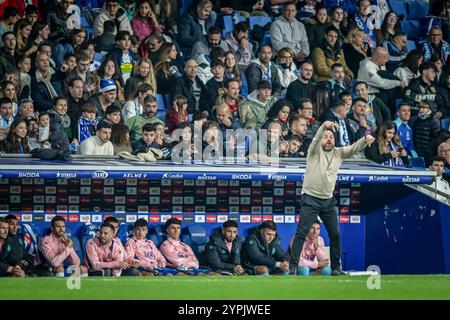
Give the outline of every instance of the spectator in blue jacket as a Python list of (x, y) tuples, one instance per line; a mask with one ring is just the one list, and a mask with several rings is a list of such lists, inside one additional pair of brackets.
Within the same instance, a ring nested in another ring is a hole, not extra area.
[(411, 128), (408, 123), (411, 117), (411, 107), (408, 102), (403, 102), (398, 106), (397, 113), (397, 117), (394, 123), (397, 129), (397, 133), (400, 139), (402, 146), (406, 150), (408, 157), (419, 157), (414, 147), (413, 140), (413, 132)]
[(445, 66), (447, 59), (450, 54), (450, 47), (449, 43), (443, 40), (443, 33), (441, 27), (435, 26), (430, 29), (428, 36), (428, 40), (423, 43), (423, 51), (424, 61), (428, 61), (433, 55), (441, 58)]

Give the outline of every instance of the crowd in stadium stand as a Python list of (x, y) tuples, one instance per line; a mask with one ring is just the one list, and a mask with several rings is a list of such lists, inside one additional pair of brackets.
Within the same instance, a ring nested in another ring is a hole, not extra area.
[[(118, 155), (126, 159), (155, 160), (170, 159), (174, 150), (182, 157), (196, 157), (208, 149), (213, 156), (235, 156), (239, 153), (251, 159), (270, 157), (304, 158), (319, 125), (328, 120), (339, 124), (339, 129), (335, 134), (336, 146), (348, 146), (366, 134), (377, 136), (377, 143), (360, 156), (385, 165), (425, 167), (438, 152), (450, 164), (450, 156), (445, 147), (449, 142), (450, 104), (450, 47), (448, 43), (448, 1), (425, 2), (417, 0), (405, 2), (380, 0), (316, 1), (251, 1), (199, 0), (195, 1), (153, 0), (111, 0), (82, 2), (89, 7), (80, 11), (81, 27), (72, 26), (75, 0), (46, 1), (46, 6), (20, 3), (12, 5), (6, 0), (0, 8), (0, 79), (0, 150), (7, 153), (31, 154), (42, 159), (71, 159), (71, 154), (96, 155)], [(267, 140), (267, 146), (252, 148), (256, 141)]]

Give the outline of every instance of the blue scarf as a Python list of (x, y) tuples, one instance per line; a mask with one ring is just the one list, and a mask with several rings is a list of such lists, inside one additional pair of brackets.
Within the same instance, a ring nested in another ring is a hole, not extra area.
[(359, 28), (365, 31), (363, 32), (370, 37), (372, 44), (371, 42), (371, 46), (373, 49), (376, 45), (376, 37), (373, 28), (369, 27), (369, 22), (372, 21), (367, 18), (365, 23), (362, 17), (361, 17), (358, 12), (354, 17), (354, 20), (358, 28)]
[[(399, 157), (390, 159), (383, 164), (384, 165), (396, 167), (404, 167), (404, 164), (400, 156)], [(398, 146), (391, 141), (390, 144), (391, 151), (392, 150), (398, 152), (399, 148)]]

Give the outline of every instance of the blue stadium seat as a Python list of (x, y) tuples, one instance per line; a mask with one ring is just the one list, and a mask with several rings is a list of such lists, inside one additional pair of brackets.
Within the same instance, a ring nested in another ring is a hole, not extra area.
[(80, 230), (79, 235), (80, 243), (82, 251), (82, 257), (83, 257), (82, 261), (84, 261), (84, 257), (86, 254), (86, 243), (89, 239), (93, 238), (98, 234), (99, 230), (99, 225), (95, 225), (90, 223), (85, 223)]
[(192, 2), (192, 0), (182, 0), (184, 1), (179, 1), (180, 7), (180, 16), (182, 16), (187, 10), (191, 4)]
[[(227, 15), (223, 16), (224, 25), (224, 29), (222, 31), (222, 36), (224, 39), (227, 35), (229, 33), (233, 31), (235, 26), (233, 22), (232, 17), (231, 15)], [(247, 19), (243, 16), (239, 16), (239, 21), (241, 22), (245, 22), (246, 20)]]
[(154, 234), (147, 234), (147, 239), (150, 240), (157, 246), (158, 240), (157, 236)]
[(117, 236), (121, 241), (123, 245), (125, 245), (127, 240), (130, 236), (130, 234), (132, 234), (133, 229), (133, 225), (130, 225), (125, 223), (121, 223), (119, 226), (119, 230), (118, 231)]
[(150, 227), (149, 232), (149, 236), (154, 238), (151, 240), (154, 242), (157, 247), (159, 247), (162, 243), (164, 241), (168, 238), (167, 237), (164, 224), (160, 224)]
[(389, 2), (391, 6), (392, 10), (396, 12), (398, 16), (404, 15), (402, 16), (406, 17), (407, 15), (407, 13), (406, 2), (401, 0), (390, 0)]
[(405, 21), (401, 21), (401, 28), (407, 35), (409, 40), (410, 39), (418, 39), (419, 35), (420, 27), (420, 22), (417, 20), (407, 20)]
[(416, 44), (415, 42), (411, 40), (407, 40), (406, 47), (408, 52), (413, 50), (416, 49)]
[(200, 224), (194, 224), (183, 228), (181, 236), (181, 241), (189, 245), (192, 249), (196, 256), (199, 261), (200, 265), (206, 265), (206, 260), (204, 254), (205, 246), (208, 240), (208, 238), (205, 227)]
[(81, 27), (86, 29), (87, 31), (87, 39), (91, 39), (93, 36), (93, 29), (91, 25), (88, 22), (85, 16), (83, 15), (82, 14), (80, 18), (81, 22), (81, 24), (80, 22)]
[(441, 119), (441, 128), (446, 130), (449, 131), (450, 131), (450, 118), (445, 118), (447, 119)]
[(164, 97), (160, 94), (156, 94), (157, 104), (157, 117), (160, 119), (165, 119), (166, 111), (166, 105)]
[(424, 169), (425, 167), (425, 162), (423, 157), (411, 157), (413, 158), (409, 158), (409, 162), (410, 162), (409, 166), (412, 168)]
[(273, 20), (269, 17), (265, 16), (252, 16), (249, 18), (249, 22), (250, 30), (253, 30), (254, 26), (257, 25), (261, 26), (262, 27), (266, 25), (267, 23), (271, 23), (272, 21)]
[(429, 3), (422, 0), (409, 0), (408, 2), (409, 12), (407, 16), (408, 19), (421, 19), (425, 18), (428, 13), (429, 7)]

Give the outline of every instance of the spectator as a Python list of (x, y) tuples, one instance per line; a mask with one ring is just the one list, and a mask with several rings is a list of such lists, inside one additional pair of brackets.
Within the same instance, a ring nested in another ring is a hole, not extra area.
[(338, 99), (343, 101), (348, 110), (350, 110), (352, 106), (353, 102), (352, 101), (352, 95), (351, 91), (347, 90), (344, 90), (339, 94)]
[(325, 35), (326, 30), (329, 25), (328, 21), (328, 17), (327, 8), (323, 7), (318, 9), (316, 14), (313, 18), (304, 20), (304, 23), (308, 40), (309, 46), (310, 51), (319, 46), (320, 46), (321, 42)]
[(197, 57), (198, 72), (198, 76), (204, 85), (208, 81), (214, 77), (214, 76), (211, 70), (211, 62), (215, 60), (221, 60), (225, 64), (225, 51), (221, 47), (215, 46), (211, 51), (209, 55), (201, 55)]
[(138, 8), (137, 4), (135, 0), (120, 0), (119, 3), (125, 11), (127, 17), (129, 21), (133, 21), (132, 20), (136, 13), (138, 9)]
[[(345, 36), (343, 35), (347, 35), (347, 19), (348, 13), (351, 13), (347, 10), (343, 11), (345, 10), (340, 6), (338, 5), (334, 5), (330, 10), (330, 25), (334, 27), (337, 30), (338, 34), (338, 39), (337, 41), (338, 45), (342, 46), (345, 40)], [(321, 42), (323, 38), (322, 37), (319, 41)], [(354, 0), (349, 0), (352, 1)]]
[(41, 146), (39, 142), (39, 135), (38, 137), (39, 129), (38, 124), (37, 117), (27, 117), (23, 118), (25, 119), (27, 129), (27, 133), (28, 143), (30, 151), (41, 148)]
[(124, 124), (120, 123), (112, 126), (111, 141), (113, 145), (114, 151), (114, 155), (116, 155), (124, 151), (131, 153), (132, 149), (130, 141), (130, 137), (129, 128)]
[(111, 79), (107, 80), (100, 80), (100, 94), (94, 96), (88, 101), (94, 104), (97, 107), (96, 116), (99, 122), (100, 121), (106, 118), (106, 110), (110, 105), (115, 104), (121, 106), (117, 99), (117, 88), (114, 80)]
[(308, 151), (310, 145), (312, 141), (312, 138), (308, 136), (308, 127), (306, 119), (301, 116), (295, 113), (289, 120), (290, 137), (297, 137), (299, 144), (299, 148), (296, 152), (296, 157), (306, 158)]
[(151, 34), (155, 30), (158, 32), (163, 33), (165, 29), (164, 25), (159, 24), (154, 9), (151, 4), (151, 0), (139, 0), (139, 7), (136, 15), (131, 21), (131, 27), (134, 33), (139, 39), (141, 41)]
[(313, 112), (313, 103), (311, 99), (308, 98), (303, 100), (297, 109), (297, 112), (302, 119), (303, 117), (306, 121), (307, 127), (307, 136), (312, 139), (314, 137), (317, 130), (320, 125), (318, 121), (315, 118)]
[(271, 221), (265, 221), (259, 226), (248, 236), (243, 245), (241, 256), (242, 264), (246, 272), (251, 275), (265, 275), (281, 273), (282, 274), (286, 274), (289, 270), (289, 262), (286, 254), (279, 244), (279, 237), (277, 233), (277, 227), (275, 223)]
[(225, 72), (224, 77), (225, 81), (233, 78), (239, 80), (239, 84), (241, 89), (241, 94), (244, 98), (248, 96), (248, 85), (245, 73), (237, 63), (237, 56), (231, 51), (225, 52)]
[(349, 119), (347, 115), (349, 111), (342, 100), (338, 100), (333, 103), (332, 107), (324, 118), (324, 121), (330, 121), (336, 123), (338, 128), (334, 133), (337, 147), (342, 147), (351, 145), (357, 141), (361, 138), (365, 136), (366, 128), (362, 126), (358, 126), (354, 121)]
[(156, 134), (156, 124), (148, 123), (146, 123), (142, 128), (142, 137), (133, 144), (133, 154), (146, 153), (151, 149), (149, 148), (156, 148), (156, 142), (155, 144)]
[(88, 70), (91, 72), (96, 72), (100, 66), (104, 59), (103, 55), (100, 53), (96, 53), (95, 49), (95, 45), (93, 40), (90, 40), (86, 42), (79, 48), (82, 50), (86, 50), (88, 53), (90, 57), (91, 63)]
[(353, 17), (349, 22), (349, 28), (350, 30), (356, 27), (363, 30), (365, 35), (364, 42), (368, 43), (368, 44), (372, 49), (376, 47), (377, 43), (375, 32), (375, 24), (373, 19), (369, 19), (369, 15), (371, 14), (371, 4), (369, 0), (357, 0), (357, 11)]
[(423, 51), (424, 61), (428, 61), (432, 56), (437, 56), (442, 60), (445, 65), (450, 54), (450, 46), (447, 42), (443, 40), (443, 36), (442, 29), (434, 25), (429, 31), (428, 38), (423, 44)]
[(235, 25), (233, 32), (228, 35), (225, 40), (229, 47), (237, 57), (237, 62), (243, 73), (248, 66), (255, 57), (253, 50), (253, 46), (249, 40), (249, 29), (248, 25), (244, 22), (240, 22)]
[(301, 66), (299, 75), (297, 80), (293, 81), (288, 87), (286, 93), (286, 99), (292, 102), (294, 109), (298, 107), (303, 99), (308, 98), (312, 96), (315, 89), (315, 85), (311, 79), (313, 74), (313, 64), (309, 61), (305, 61)]
[(3, 136), (2, 141), (8, 132), (8, 129), (12, 124), (14, 121), (13, 107), (13, 103), (11, 99), (6, 97), (2, 97), (4, 98), (0, 98), (0, 136)]
[(66, 97), (60, 96), (53, 99), (53, 108), (48, 111), (50, 117), (54, 118), (58, 117), (59, 119), (62, 131), (65, 135), (69, 141), (72, 141), (72, 126), (70, 117), (67, 113), (68, 109), (68, 102)]
[(166, 43), (164, 38), (162, 34), (156, 31), (151, 34), (144, 40), (143, 41), (140, 47), (140, 56), (148, 58), (153, 62), (157, 61), (159, 57), (160, 53), (160, 49), (163, 44)]
[(101, 226), (99, 235), (96, 237), (88, 240), (86, 244), (86, 256), (83, 264), (88, 268), (89, 276), (127, 276), (125, 275), (136, 276), (140, 273), (134, 268), (135, 264), (130, 264), (125, 261), (127, 259), (125, 250), (120, 241), (114, 241), (115, 228), (109, 223), (105, 223)]
[(201, 109), (199, 104), (201, 93), (205, 90), (205, 86), (198, 76), (198, 65), (194, 60), (190, 59), (185, 64), (183, 76), (176, 79), (170, 90), (172, 98), (177, 95), (181, 95), (185, 96), (188, 100), (188, 113), (192, 114), (196, 111)]
[(267, 114), (268, 119), (262, 128), (267, 128), (268, 124), (272, 122), (277, 122), (281, 125), (282, 129), (282, 138), (286, 137), (289, 133), (289, 127), (288, 120), (292, 114), (293, 110), (293, 106), (291, 102), (287, 100), (279, 100), (270, 109)]
[(114, 149), (112, 144), (110, 140), (111, 134), (112, 126), (109, 122), (103, 121), (98, 123), (97, 128), (96, 134), (86, 139), (80, 143), (80, 147), (79, 152), (83, 155), (114, 155)]
[(184, 56), (189, 57), (191, 56), (191, 51), (195, 43), (204, 39), (204, 37), (211, 26), (215, 25), (217, 15), (213, 10), (213, 5), (210, 0), (201, 0), (192, 4), (190, 8), (181, 17), (178, 27), (178, 36), (177, 40), (181, 47)]
[[(83, 98), (83, 92), (84, 86), (83, 81), (79, 78), (74, 78), (68, 82), (68, 86), (69, 90), (68, 99), (68, 113), (73, 128), (76, 128), (75, 124), (78, 123), (79, 118), (81, 114), (81, 107), (87, 102)], [(72, 137), (77, 137), (76, 131), (72, 132)]]
[(113, 104), (106, 109), (106, 116), (105, 120), (109, 122), (113, 125), (116, 125), (123, 122), (121, 114), (122, 109), (118, 106)]
[(160, 245), (160, 251), (165, 257), (167, 262), (167, 266), (176, 269), (180, 271), (184, 271), (192, 275), (205, 275), (210, 273), (208, 270), (199, 268), (199, 262), (190, 246), (180, 241), (181, 221), (175, 218), (170, 218), (165, 222), (165, 227), (167, 234), (167, 239)]
[[(406, 89), (405, 94), (405, 98), (409, 99), (412, 103), (419, 104), (423, 100), (429, 100), (434, 102), (433, 107), (437, 108), (432, 110), (433, 113), (438, 112), (437, 117), (439, 120), (442, 115), (442, 110), (444, 110), (445, 106), (441, 105), (442, 101), (438, 98), (437, 100), (438, 91), (438, 87), (435, 82), (436, 76), (436, 68), (434, 64), (429, 62), (426, 62), (420, 65), (419, 70), (421, 76), (417, 78), (412, 79)], [(441, 104), (436, 105), (437, 101)]]
[[(238, 151), (242, 150), (242, 144), (244, 144), (244, 150), (246, 141), (238, 141), (241, 133), (243, 134), (242, 128), (240, 122), (232, 116), (229, 106), (225, 103), (216, 106), (215, 115), (215, 119), (219, 125), (220, 130), (222, 135), (223, 150), (223, 154), (226, 156), (230, 155), (233, 156), (237, 156)], [(229, 133), (229, 137), (227, 134), (227, 130), (233, 130)], [(242, 157), (245, 153), (243, 151)]]
[(375, 131), (368, 123), (366, 118), (365, 111), (367, 102), (364, 98), (360, 97), (356, 97), (352, 102), (351, 104), (352, 106), (351, 112), (352, 111), (348, 117), (351, 120), (356, 124), (356, 128), (358, 131), (361, 130), (365, 130), (364, 135), (371, 134)]
[[(438, 57), (436, 56), (432, 56), (428, 62), (429, 62), (433, 63), (436, 67), (436, 79), (435, 81), (438, 85), (443, 83), (444, 67), (443, 61)], [(445, 69), (450, 70), (450, 66)]]
[(117, 90), (117, 98), (122, 104), (126, 101), (125, 99), (123, 85), (123, 81), (119, 74), (119, 68), (116, 62), (110, 58), (106, 58), (100, 66), (97, 71), (96, 82), (96, 92), (101, 91), (101, 81), (113, 80), (116, 86)]
[(88, 70), (90, 64), (90, 60), (89, 56), (87, 52), (82, 50), (76, 54), (77, 65), (75, 69), (67, 73), (63, 81), (63, 92), (66, 96), (69, 92), (69, 83), (71, 79), (76, 78), (80, 78), (83, 82), (84, 86), (83, 91), (83, 100), (89, 100), (95, 94), (96, 88), (96, 77), (94, 73)]
[(331, 100), (337, 100), (343, 91), (352, 91), (345, 81), (346, 77), (344, 69), (344, 66), (338, 63), (334, 63), (331, 67), (331, 78), (327, 80), (322, 84), (326, 86), (327, 90), (328, 89)]
[(365, 154), (366, 158), (380, 164), (389, 166), (402, 167), (406, 167), (409, 163), (406, 150), (404, 149), (398, 136), (396, 126), (390, 121), (385, 121), (377, 129), (375, 135), (376, 139), (374, 143), (365, 150)]
[(227, 43), (221, 39), (221, 30), (218, 26), (213, 26), (208, 29), (206, 38), (204, 37), (193, 45), (191, 55), (191, 59), (196, 60), (200, 65), (200, 56), (208, 56), (213, 48), (220, 47), (226, 52), (230, 50)]
[(206, 84), (204, 89), (201, 93), (200, 99), (199, 103), (201, 111), (207, 111), (211, 114), (211, 110), (215, 104), (215, 103), (220, 92), (224, 90), (224, 77), (225, 65), (220, 59), (216, 59), (211, 62), (211, 70), (214, 76)]
[(166, 122), (167, 128), (167, 133), (172, 136), (172, 132), (182, 123), (189, 122), (187, 110), (188, 105), (187, 104), (187, 98), (183, 96), (175, 96), (172, 103), (172, 108), (168, 111), (166, 116), (167, 118)]
[(36, 58), (36, 64), (37, 70), (32, 74), (31, 83), (31, 96), (36, 106), (37, 111), (45, 111), (52, 108), (52, 102), (54, 98), (62, 94), (61, 89), (61, 81), (65, 75), (60, 70), (56, 71), (51, 68), (49, 56), (45, 53), (39, 53)]
[(183, 66), (177, 58), (177, 52), (175, 44), (171, 43), (164, 43), (159, 50), (160, 54), (157, 61), (155, 65), (156, 80), (158, 87), (158, 93), (164, 95), (170, 94), (170, 88), (173, 84), (173, 81), (177, 78), (182, 77)]
[(20, 106), (18, 112), (18, 113), (16, 116), (17, 120), (19, 118), (33, 117), (36, 118), (37, 116), (37, 112), (35, 112), (34, 107), (33, 101), (30, 99), (22, 99), (20, 102)]
[(110, 59), (114, 61), (118, 67), (118, 74), (122, 81), (122, 83), (126, 83), (131, 76), (133, 68), (134, 63), (139, 60), (139, 56), (130, 50), (130, 44), (131, 46), (130, 38), (131, 34), (127, 31), (117, 31), (116, 38), (117, 48), (110, 52), (106, 57), (106, 59)]
[[(202, 141), (202, 149), (203, 159), (207, 161), (210, 160), (217, 160), (223, 156), (223, 137), (221, 137), (221, 133), (219, 124), (214, 121), (205, 121), (202, 126), (202, 130), (203, 136), (201, 137)], [(194, 139), (195, 142), (195, 136)]]
[(115, 23), (111, 20), (105, 20), (104, 22), (103, 29), (104, 29), (103, 33), (94, 38), (95, 50), (97, 52), (99, 52), (103, 54), (112, 51), (116, 46), (115, 40), (115, 36), (117, 32)]
[(309, 56), (310, 52), (308, 41), (308, 39), (304, 25), (296, 19), (297, 10), (295, 2), (289, 2), (284, 5), (283, 11), (283, 15), (277, 19), (271, 24), (270, 31), (270, 36), (273, 49), (277, 52), (284, 47), (289, 47), (294, 51), (296, 63), (302, 62)]
[(246, 70), (246, 78), (247, 76), (249, 94), (253, 93), (257, 89), (257, 85), (261, 80), (269, 81), (273, 90), (274, 95), (277, 96), (281, 94), (282, 87), (280, 81), (278, 70), (275, 64), (271, 62), (272, 56), (272, 48), (267, 45), (262, 45), (259, 50), (259, 58), (252, 60), (252, 61)]
[(363, 97), (366, 101), (366, 107), (364, 112), (368, 123), (373, 132), (384, 122), (391, 120), (391, 116), (389, 108), (383, 103), (383, 101), (374, 95), (368, 93), (368, 86), (365, 82), (357, 81), (355, 87), (355, 92), (357, 97)]
[(428, 163), (432, 155), (431, 153), (430, 146), (432, 139), (436, 137), (440, 130), (440, 121), (436, 118), (434, 109), (435, 110), (436, 108), (433, 101), (428, 100), (424, 100), (419, 103), (419, 112), (417, 116), (412, 117), (409, 123), (412, 129), (413, 135), (413, 139), (414, 145), (418, 155), (425, 158), (425, 162)]
[(446, 107), (440, 111), (443, 113), (443, 118), (449, 118), (450, 116), (450, 70), (446, 71), (443, 76), (443, 81), (442, 85), (438, 88), (439, 93), (439, 97), (437, 97), (438, 101), (440, 104), (445, 106)]
[(205, 247), (205, 256), (208, 264), (212, 269), (213, 271), (229, 275), (242, 275), (246, 272), (241, 265), (241, 261), (240, 257), (242, 244), (238, 235), (238, 224), (234, 221), (228, 220), (223, 223), (222, 228), (216, 230), (210, 235), (209, 240)]
[[(41, 53), (45, 53), (49, 58), (50, 63), (50, 67), (55, 70), (59, 70), (56, 67), (56, 65), (52, 57), (52, 44), (49, 42), (42, 42), (38, 47), (37, 54), (35, 55), (39, 55)], [(60, 70), (64, 72), (64, 70), (62, 69)], [(35, 69), (36, 68), (32, 69), (34, 71)]]
[(331, 66), (336, 63), (339, 63), (343, 66), (345, 73), (346, 82), (349, 83), (354, 76), (352, 72), (348, 67), (345, 61), (345, 57), (343, 52), (341, 48), (337, 42), (338, 36), (337, 30), (333, 27), (329, 26), (326, 31), (325, 37), (321, 45), (313, 50), (312, 55), (313, 64), (314, 70), (314, 79), (316, 82), (327, 81), (331, 76)]
[[(216, 101), (215, 106), (220, 105), (224, 103), (228, 105), (231, 114), (234, 118), (239, 119), (239, 107), (243, 105), (245, 101), (243, 97), (239, 93), (239, 85), (240, 81), (235, 78), (229, 78), (225, 83), (225, 87), (223, 93), (219, 93)], [(215, 113), (215, 107), (213, 107), (212, 112)]]
[(32, 27), (32, 25), (25, 19), (20, 19), (15, 23), (13, 31), (16, 37), (17, 41), (17, 49), (19, 53), (23, 54), (25, 51), (28, 43), (28, 39), (30, 35)]
[(272, 87), (270, 81), (263, 80), (258, 83), (257, 90), (253, 91), (249, 96), (247, 101), (239, 107), (239, 111), (240, 121), (243, 128), (247, 131), (254, 129), (258, 131), (264, 124), (267, 120), (267, 114), (277, 100), (272, 94)]
[(130, 23), (123, 8), (119, 6), (118, 0), (106, 0), (102, 10), (96, 18), (93, 25), (93, 33), (94, 37), (101, 35), (104, 31), (103, 27), (106, 20), (111, 20), (115, 22), (117, 32), (122, 31), (128, 31), (130, 35), (133, 31), (130, 24)]
[(86, 29), (83, 28), (79, 29), (75, 29), (71, 30), (69, 34), (65, 37), (59, 40), (55, 46), (53, 50), (52, 58), (55, 60), (56, 68), (60, 68), (64, 63), (64, 57), (68, 54), (74, 54), (78, 52), (88, 36)]
[(139, 114), (128, 119), (125, 123), (130, 130), (130, 138), (132, 145), (141, 138), (142, 134), (142, 128), (145, 124), (149, 123), (153, 124), (160, 123), (165, 124), (161, 120), (156, 117), (157, 111), (157, 101), (154, 96), (150, 95), (145, 97), (143, 101), (144, 102), (143, 107), (143, 113)]
[(51, 234), (42, 238), (39, 242), (37, 255), (34, 263), (42, 269), (47, 268), (51, 269), (55, 277), (64, 277), (65, 271), (64, 263), (67, 259), (71, 266), (79, 267), (79, 274), (83, 277), (88, 277), (86, 266), (80, 266), (80, 259), (74, 249), (73, 245), (73, 241), (70, 237), (66, 235), (66, 229), (64, 217), (57, 215), (51, 221)]
[(387, 49), (389, 54), (389, 58), (386, 64), (386, 71), (392, 73), (394, 72), (396, 68), (400, 65), (401, 61), (406, 57), (407, 51), (406, 47), (407, 39), (407, 35), (403, 32), (399, 32), (392, 37), (392, 39), (383, 43), (383, 47)]
[(423, 61), (423, 57), (420, 50), (414, 49), (407, 53), (406, 57), (402, 61), (393, 74), (398, 77), (402, 81), (404, 81), (406, 87), (408, 86), (411, 80), (420, 76), (419, 68)]
[(148, 83), (155, 94), (157, 91), (157, 84), (154, 71), (152, 62), (147, 58), (140, 58), (137, 62), (134, 67), (133, 75), (127, 81), (125, 85), (125, 98), (127, 101), (133, 99), (137, 93), (137, 89), (141, 83)]
[(433, 171), (436, 172), (436, 177), (434, 181), (430, 185), (433, 189), (441, 192), (445, 194), (446, 196), (441, 195), (419, 186), (422, 192), (428, 195), (433, 198), (437, 199), (442, 202), (446, 204), (450, 205), (450, 187), (448, 182), (443, 178), (443, 174), (445, 171), (446, 160), (441, 157), (432, 157), (429, 167), (429, 171)]
[(18, 62), (17, 64), (19, 68), (20, 74), (20, 80), (19, 97), (22, 99), (30, 99), (31, 95), (31, 77), (30, 73), (31, 67), (31, 58), (23, 55), (18, 58)]
[(374, 94), (380, 98), (385, 104), (391, 108), (391, 112), (394, 113), (392, 108), (395, 104), (395, 100), (398, 94), (395, 90), (398, 87), (405, 88), (405, 82), (391, 76), (385, 72), (385, 65), (389, 58), (389, 53), (385, 48), (379, 47), (374, 49), (372, 56), (361, 61), (357, 79), (358, 81), (362, 81), (368, 84), (368, 93)]
[(399, 104), (397, 111), (397, 117), (393, 124), (396, 126), (399, 138), (402, 145), (406, 151), (408, 157), (419, 157), (414, 147), (413, 140), (414, 135), (412, 129), (408, 123), (411, 118), (411, 107), (407, 102), (403, 102)]
[(131, 42), (130, 49), (131, 51), (136, 54), (139, 54), (140, 41), (138, 37), (134, 35), (133, 34), (130, 38), (130, 44)]
[(442, 142), (438, 147), (438, 156), (439, 156), (445, 159), (446, 163), (445, 164), (446, 169), (450, 168), (450, 143), (448, 142)]
[[(160, 24), (165, 27), (165, 33), (172, 37), (178, 33), (178, 27), (177, 25), (180, 20), (180, 13), (179, 2), (175, 0), (162, 0), (159, 4), (159, 12), (157, 17)], [(153, 10), (156, 11), (158, 10)]]
[(21, 277), (25, 277), (25, 272), (20, 266), (20, 261), (17, 260), (16, 256), (18, 247), (14, 246), (15, 251), (11, 250), (12, 242), (13, 242), (12, 238), (8, 237), (9, 226), (8, 221), (4, 218), (0, 218), (0, 277), (6, 276)]
[(51, 40), (54, 41), (61, 37), (63, 37), (68, 33), (67, 26), (67, 20), (71, 13), (69, 13), (69, 7), (74, 4), (74, 0), (62, 0), (60, 3), (56, 2), (56, 7), (54, 11), (53, 10), (49, 11), (47, 18), (47, 23), (49, 26), (51, 31), (50, 36)]
[(150, 84), (145, 83), (141, 83), (138, 87), (135, 95), (135, 99), (127, 101), (122, 110), (123, 119), (126, 121), (132, 117), (137, 115), (142, 114), (143, 110), (144, 100), (146, 96), (154, 95), (154, 92)]
[(297, 70), (296, 65), (293, 61), (294, 57), (294, 52), (290, 48), (286, 47), (280, 50), (277, 55), (276, 59), (277, 63), (276, 65), (278, 69), (279, 75), (280, 83), (283, 89), (281, 96), (285, 97), (288, 86), (297, 79), (299, 75), (299, 71)]
[(2, 34), (1, 38), (4, 45), (0, 48), (0, 78), (3, 78), (6, 71), (16, 67), (17, 62), (19, 57), (19, 54), (17, 50), (17, 44), (16, 37), (13, 32), (8, 31)]
[(366, 58), (371, 56), (372, 52), (371, 48), (368, 44), (364, 42), (364, 30), (356, 28), (351, 30), (350, 30), (347, 36), (346, 43), (342, 47), (346, 63), (349, 68), (355, 76), (358, 75), (359, 68), (360, 66), (360, 62)]
[(0, 36), (2, 37), (2, 41), (0, 44), (0, 46), (3, 46), (4, 44), (3, 34), (7, 32), (13, 32), (15, 23), (20, 19), (18, 18), (20, 18), (18, 9), (14, 6), (8, 6), (4, 9), (3, 16), (3, 17), (0, 22)]
[(331, 269), (329, 266), (329, 259), (325, 251), (325, 246), (323, 238), (320, 235), (320, 221), (316, 220), (312, 225), (306, 237), (300, 256), (298, 272), (298, 275), (304, 276), (317, 275), (331, 275)]
[(35, 54), (38, 50), (38, 46), (48, 40), (50, 33), (49, 25), (43, 22), (39, 21), (38, 21), (32, 26), (32, 30), (28, 39), (27, 49), (26, 47), (25, 55), (30, 56), (32, 56), (32, 60), (34, 60)]
[(1, 142), (0, 146), (0, 150), (6, 153), (23, 154), (31, 153), (30, 152), (27, 135), (27, 125), (24, 119), (15, 120), (10, 126), (8, 133), (5, 139)]
[(8, 80), (4, 80), (1, 84), (1, 89), (3, 97), (10, 99), (12, 102), (12, 112), (13, 116), (16, 116), (18, 112), (16, 88), (13, 82)]
[(33, 4), (28, 4), (25, 9), (25, 19), (32, 27), (38, 18), (38, 8)]
[(380, 29), (376, 29), (375, 32), (378, 46), (382, 46), (386, 41), (391, 41), (395, 35), (402, 31), (400, 25), (400, 20), (395, 11), (389, 11), (384, 17), (382, 24)]

